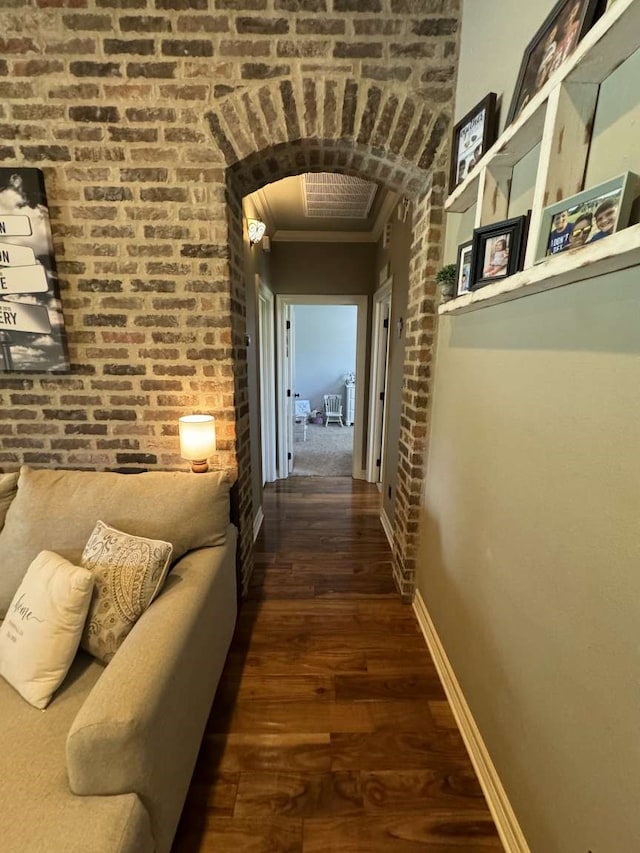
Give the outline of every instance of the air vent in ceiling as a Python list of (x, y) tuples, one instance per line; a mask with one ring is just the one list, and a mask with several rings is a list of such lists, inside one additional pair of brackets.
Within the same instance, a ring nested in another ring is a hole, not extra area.
[(366, 219), (369, 213), (377, 188), (375, 184), (356, 177), (332, 173), (307, 173), (303, 177), (305, 216), (310, 217)]

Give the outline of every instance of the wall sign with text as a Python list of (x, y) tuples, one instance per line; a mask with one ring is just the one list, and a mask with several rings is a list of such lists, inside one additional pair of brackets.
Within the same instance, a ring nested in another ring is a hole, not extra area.
[(0, 371), (59, 372), (68, 370), (69, 366), (64, 327), (43, 174), (40, 169), (1, 167), (0, 172)]

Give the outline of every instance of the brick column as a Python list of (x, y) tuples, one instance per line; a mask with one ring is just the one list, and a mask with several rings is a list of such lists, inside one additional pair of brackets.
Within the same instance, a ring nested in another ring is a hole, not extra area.
[(413, 241), (411, 252), (400, 438), (395, 510), (395, 531), (393, 561), (394, 578), (404, 601), (412, 601), (414, 592), (417, 545), (422, 488), (424, 477), (431, 396), (431, 381), (434, 337), (437, 315), (435, 273), (441, 265), (443, 208), (446, 182), (446, 153), (442, 152), (437, 169), (431, 175), (431, 186), (413, 205)]

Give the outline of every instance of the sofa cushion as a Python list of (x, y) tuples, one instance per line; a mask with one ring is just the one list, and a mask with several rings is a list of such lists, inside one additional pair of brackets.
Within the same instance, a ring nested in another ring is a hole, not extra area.
[(23, 465), (18, 481), (18, 491), (7, 512), (4, 529), (0, 532), (0, 618), (2, 618), (29, 564), (41, 550), (53, 550), (77, 565), (87, 542), (99, 518), (112, 527), (147, 538), (168, 540), (172, 544), (174, 562), (188, 551), (199, 547), (224, 544), (229, 517), (229, 484), (223, 473), (151, 472), (136, 474), (55, 470), (49, 469), (35, 470)]
[(81, 647), (104, 663), (109, 663), (137, 620), (161, 589), (167, 574), (173, 547), (167, 542), (134, 536), (112, 528), (99, 520), (82, 554), (81, 564), (90, 571), (95, 581), (88, 618), (82, 636)]
[(91, 572), (70, 562), (50, 551), (42, 551), (31, 564), (10, 605), (6, 618), (0, 627), (0, 674), (32, 705), (40, 709), (45, 708), (64, 679), (75, 656), (87, 615), (93, 584)]
[(5, 474), (0, 474), (0, 530), (3, 528), (7, 511), (17, 492), (18, 472)]
[(0, 848), (3, 853), (51, 853), (56, 850), (71, 853), (149, 853), (155, 850), (146, 809), (134, 792), (110, 797), (79, 797), (70, 792), (66, 769), (65, 743), (69, 730), (92, 688), (105, 671), (104, 667), (83, 652), (79, 652), (67, 676), (45, 712), (30, 707), (4, 680), (0, 679), (0, 712), (2, 723), (0, 727)]

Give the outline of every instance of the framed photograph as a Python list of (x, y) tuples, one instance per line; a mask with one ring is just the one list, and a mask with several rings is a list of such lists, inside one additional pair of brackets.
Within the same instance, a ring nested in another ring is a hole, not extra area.
[(506, 278), (522, 268), (529, 216), (525, 215), (489, 225), (474, 230), (472, 250), (471, 271), (471, 291), (499, 280)]
[(560, 0), (554, 7), (525, 50), (506, 122), (507, 126), (514, 121), (533, 97), (574, 50), (579, 41), (592, 25), (598, 12), (599, 0)]
[(458, 122), (453, 129), (452, 142), (449, 192), (453, 191), (464, 179), (495, 140), (497, 133), (496, 93), (490, 93), (481, 101)]
[(64, 323), (43, 174), (38, 168), (1, 167), (0, 175), (0, 372), (63, 372), (69, 370), (69, 361), (64, 330)]
[(473, 241), (469, 241), (459, 245), (457, 254), (456, 273), (454, 298), (464, 293), (469, 292), (471, 287), (471, 271), (472, 251)]
[(576, 249), (604, 238), (627, 226), (629, 222), (632, 205), (640, 190), (640, 182), (637, 174), (629, 172), (544, 208), (542, 216), (540, 231), (535, 258), (536, 263), (547, 257), (567, 250)]

